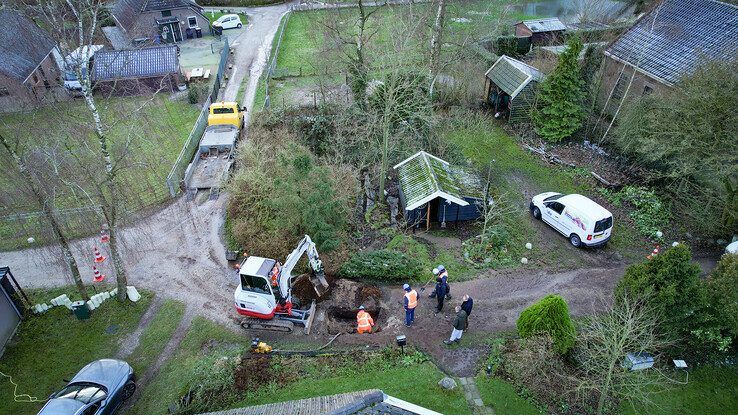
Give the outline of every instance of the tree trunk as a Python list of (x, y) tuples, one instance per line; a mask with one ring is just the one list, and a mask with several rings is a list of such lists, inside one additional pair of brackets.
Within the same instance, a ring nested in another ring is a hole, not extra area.
[(127, 278), (120, 255), (118, 251), (117, 236), (117, 197), (116, 174), (108, 147), (107, 137), (103, 128), (100, 113), (96, 106), (89, 77), (80, 78), (82, 89), (85, 101), (94, 121), (94, 128), (100, 147), (100, 151), (105, 167), (105, 172), (106, 178), (105, 183), (108, 191), (107, 196), (101, 191), (99, 192), (104, 215), (109, 228), (110, 240), (110, 247), (113, 265), (115, 271), (118, 291), (117, 297), (119, 301), (124, 301), (126, 297)]
[(47, 201), (36, 184), (25, 163), (7, 141), (4, 136), (0, 134), (0, 142), (10, 155), (32, 192), (37, 202), (42, 208), (44, 215), (48, 218), (57, 241), (61, 248), (63, 256), (77, 289), (83, 300), (88, 301), (90, 298), (83, 282), (77, 265), (68, 243), (68, 241), (63, 232), (58, 219), (52, 207)]
[(438, 7), (431, 40), (430, 75), (430, 84), (429, 93), (432, 97), (434, 89), (434, 86), (439, 73), (440, 67), (441, 49), (442, 35), (444, 26), (445, 14), (445, 0), (439, 0)]
[(377, 197), (377, 201), (379, 204), (383, 204), (385, 200), (385, 196), (384, 194), (385, 188), (385, 184), (387, 172), (389, 136), (390, 134), (390, 128), (389, 121), (385, 119), (383, 130), (383, 137), (382, 154), (381, 158), (379, 190)]

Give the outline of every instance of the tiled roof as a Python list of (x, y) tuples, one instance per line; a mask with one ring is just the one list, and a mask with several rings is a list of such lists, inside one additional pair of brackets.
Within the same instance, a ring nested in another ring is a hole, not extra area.
[(134, 78), (149, 78), (179, 72), (179, 63), (177, 53), (177, 47), (173, 45), (146, 48), (116, 51), (105, 51), (99, 52), (95, 55), (93, 73), (93, 80), (100, 81)]
[(556, 17), (548, 18), (522, 21), (523, 24), (531, 30), (531, 32), (536, 33), (555, 31), (559, 31), (566, 30), (566, 26)]
[(0, 22), (2, 22), (2, 30), (0, 30), (0, 72), (23, 82), (56, 45), (46, 32), (30, 20), (13, 11), (6, 9), (0, 9)]
[(147, 0), (118, 0), (112, 8), (112, 13), (119, 25), (120, 25), (127, 31), (133, 28), (140, 13), (145, 5)]
[(193, 3), (188, 0), (148, 0), (144, 6), (143, 11), (148, 11), (171, 10), (188, 7)]
[(718, 60), (727, 61), (734, 60), (738, 54), (738, 6), (712, 0), (664, 0), (661, 6), (657, 7), (637, 21), (635, 25), (614, 42), (605, 53), (615, 59), (637, 67), (644, 72), (668, 84), (675, 84), (684, 76), (692, 73), (700, 63), (709, 60)]
[(539, 70), (516, 59), (503, 55), (495, 63), (486, 73), (487, 78), (489, 79), (514, 99), (517, 95), (526, 85), (532, 81), (541, 81), (544, 76)]
[(451, 167), (449, 163), (426, 152), (421, 151), (393, 167), (398, 173), (399, 185), (405, 197), (405, 210), (412, 210), (438, 197), (442, 198), (462, 206), (470, 204), (464, 200), (464, 196), (479, 198), (483, 196), (482, 184), (478, 177), (459, 168)]

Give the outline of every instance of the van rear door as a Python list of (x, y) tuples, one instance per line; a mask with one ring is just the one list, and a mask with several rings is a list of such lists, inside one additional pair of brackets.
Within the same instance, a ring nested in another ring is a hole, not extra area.
[(610, 236), (613, 225), (613, 220), (612, 215), (608, 217), (595, 222), (595, 225), (593, 231), (593, 240), (596, 241), (600, 239), (605, 239)]

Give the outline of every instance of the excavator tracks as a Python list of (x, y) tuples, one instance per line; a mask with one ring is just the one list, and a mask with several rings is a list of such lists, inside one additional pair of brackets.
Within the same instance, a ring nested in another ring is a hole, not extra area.
[(280, 332), (288, 333), (293, 331), (294, 327), (294, 322), (276, 319), (268, 320), (264, 320), (252, 318), (245, 318), (240, 321), (241, 327), (247, 330), (262, 330)]

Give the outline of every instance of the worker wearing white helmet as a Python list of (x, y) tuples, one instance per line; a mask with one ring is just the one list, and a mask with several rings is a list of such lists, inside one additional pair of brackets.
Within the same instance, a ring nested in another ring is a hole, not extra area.
[(361, 334), (362, 333), (372, 333), (372, 328), (375, 324), (370, 314), (365, 311), (365, 306), (361, 305), (357, 314), (357, 332)]
[(409, 284), (404, 284), (403, 289), (405, 292), (403, 300), (404, 304), (404, 308), (406, 312), (406, 320), (405, 322), (406, 326), (410, 326), (414, 321), (414, 313), (418, 303), (418, 295), (416, 291), (412, 289)]
[[(434, 275), (442, 280), (441, 282), (444, 287), (445, 296), (446, 300), (451, 298), (450, 291), (450, 287), (447, 281), (448, 277), (448, 272), (444, 265), (438, 265), (438, 267), (434, 268), (432, 271)], [(435, 289), (429, 296), (429, 298), (436, 297), (437, 292)]]

